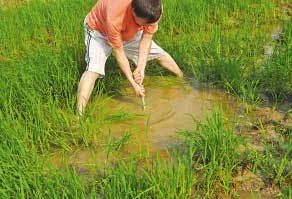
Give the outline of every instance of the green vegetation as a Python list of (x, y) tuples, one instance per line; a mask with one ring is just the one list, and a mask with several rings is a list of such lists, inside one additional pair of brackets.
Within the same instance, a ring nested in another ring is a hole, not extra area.
[[(96, 0), (31, 0), (24, 3), (15, 1), (0, 3), (0, 175), (0, 198), (7, 198), (186, 198), (190, 197), (209, 198), (230, 196), (237, 197), (237, 192), (233, 178), (239, 173), (239, 169), (247, 167), (255, 174), (262, 177), (264, 185), (278, 188), (277, 197), (292, 198), (292, 174), (291, 129), (276, 128), (276, 133), (281, 134), (279, 140), (271, 142), (267, 139), (263, 153), (251, 149), (243, 138), (234, 134), (234, 126), (219, 113), (212, 114), (206, 122), (196, 124), (195, 131), (181, 133), (186, 136), (186, 145), (183, 153), (176, 153), (172, 161), (165, 161), (158, 158), (142, 167), (140, 157), (119, 160), (111, 167), (89, 178), (78, 174), (75, 168), (67, 165), (61, 171), (50, 166), (39, 157), (57, 149), (69, 151), (74, 147), (90, 148), (94, 145), (106, 145), (94, 142), (104, 135), (100, 128), (102, 124), (132, 119), (134, 116), (122, 111), (110, 113), (107, 101), (110, 96), (119, 93), (124, 77), (117, 68), (115, 60), (111, 58), (107, 64), (107, 74), (104, 80), (98, 81), (92, 99), (99, 99), (98, 107), (93, 110), (94, 104), (90, 104), (88, 116), (84, 121), (78, 121), (74, 113), (75, 109), (77, 85), (84, 66), (84, 48), (83, 21), (90, 8), (95, 4)], [(291, 0), (207, 0), (164, 0), (164, 15), (155, 40), (175, 58), (188, 78), (207, 86), (222, 88), (235, 95), (245, 102), (259, 103), (267, 96), (273, 100), (279, 101), (289, 99), (292, 93), (292, 23), (281, 7), (281, 3), (292, 3)], [(125, 144), (131, 141), (131, 134), (127, 133), (120, 138), (110, 140), (106, 146), (109, 156), (111, 150), (120, 151)], [(170, 75), (151, 61), (147, 75)], [(278, 41), (271, 41), (271, 32), (279, 25), (283, 27), (283, 34)], [(274, 45), (274, 53), (267, 61), (263, 55), (266, 44)], [(244, 152), (240, 151), (240, 146), (244, 146)]]
[(235, 136), (232, 130), (227, 127), (224, 123), (223, 116), (219, 113), (215, 113), (206, 121), (208, 122), (202, 124), (198, 123), (196, 130), (194, 132), (190, 132), (186, 134), (190, 143), (194, 148), (195, 152), (194, 156), (196, 163), (195, 165), (196, 169), (196, 173), (198, 173), (197, 180), (196, 185), (195, 183), (196, 190), (205, 190), (205, 196), (211, 196), (215, 193), (222, 192), (229, 193), (231, 189), (232, 185), (232, 174), (237, 171), (237, 169), (240, 163), (239, 143), (239, 139)]
[(291, 60), (292, 46), (292, 24), (290, 19), (290, 21), (285, 29), (282, 37), (279, 44), (275, 46), (275, 52), (271, 59), (266, 63), (265, 63), (257, 76), (259, 80), (260, 86), (265, 89), (265, 92), (272, 96), (275, 99), (283, 98), (287, 97), (291, 95), (292, 85), (291, 81), (292, 75), (292, 70), (291, 68), (292, 64)]
[(125, 162), (120, 162), (116, 167), (107, 169), (105, 177), (98, 180), (96, 187), (101, 190), (101, 194), (106, 198), (180, 198), (188, 198), (191, 194), (193, 182), (192, 162), (190, 156), (185, 155), (185, 157), (180, 159), (174, 164), (170, 164), (167, 162), (163, 162), (159, 159), (155, 160), (151, 163), (151, 167), (143, 169), (139, 168), (139, 162), (132, 160)]

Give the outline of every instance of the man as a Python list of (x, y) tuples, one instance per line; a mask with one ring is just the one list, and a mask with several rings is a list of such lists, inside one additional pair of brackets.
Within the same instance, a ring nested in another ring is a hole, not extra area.
[[(85, 19), (85, 31), (86, 55), (85, 59), (87, 64), (86, 69), (80, 80), (77, 98), (77, 111), (80, 115), (84, 110), (87, 104), (95, 84), (96, 78), (102, 78), (105, 74), (105, 64), (112, 51), (121, 69), (133, 87), (137, 95), (141, 96), (145, 96), (145, 91), (142, 85), (145, 71), (146, 63), (148, 60), (157, 59), (160, 64), (165, 68), (169, 70), (179, 77), (183, 77), (183, 73), (171, 56), (167, 53), (152, 40), (153, 35), (158, 29), (158, 23), (162, 14), (162, 4), (161, 0), (99, 0), (89, 13)], [(134, 61), (136, 68), (134, 72), (131, 71), (128, 58)]]

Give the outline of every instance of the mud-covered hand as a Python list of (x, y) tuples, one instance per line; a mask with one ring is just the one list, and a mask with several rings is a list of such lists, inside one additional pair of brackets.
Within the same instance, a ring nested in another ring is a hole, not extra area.
[(136, 95), (141, 97), (145, 97), (145, 90), (143, 86), (143, 85), (142, 85), (137, 84), (133, 85)]
[(137, 84), (142, 85), (145, 75), (145, 71), (139, 67), (138, 67), (134, 70), (133, 75), (134, 79)]

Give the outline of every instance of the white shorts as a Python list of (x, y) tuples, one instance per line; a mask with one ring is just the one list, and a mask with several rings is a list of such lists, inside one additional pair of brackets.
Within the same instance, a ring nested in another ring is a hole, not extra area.
[[(105, 74), (105, 64), (107, 59), (110, 55), (112, 51), (112, 47), (107, 43), (107, 37), (98, 31), (89, 28), (85, 18), (84, 24), (85, 34), (86, 56), (85, 54), (86, 67), (85, 71), (97, 72), (102, 78)], [(123, 42), (123, 45), (126, 56), (130, 59), (137, 65), (138, 59), (139, 43), (142, 37), (143, 31), (139, 31), (133, 40)], [(154, 59), (159, 58), (167, 53), (152, 40), (151, 50), (148, 56), (148, 61)]]

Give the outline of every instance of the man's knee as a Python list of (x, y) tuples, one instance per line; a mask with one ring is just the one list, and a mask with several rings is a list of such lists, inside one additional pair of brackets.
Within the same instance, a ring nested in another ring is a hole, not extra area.
[(168, 61), (170, 57), (170, 55), (166, 53), (157, 58), (157, 61), (160, 63), (166, 61)]
[(100, 79), (100, 75), (98, 73), (89, 71), (85, 71), (82, 76), (81, 79), (82, 80), (95, 82), (99, 77)]

